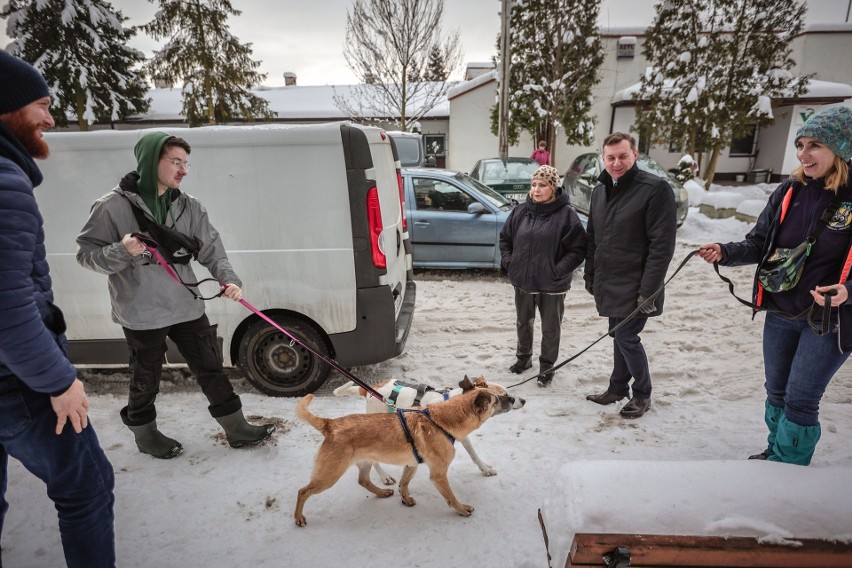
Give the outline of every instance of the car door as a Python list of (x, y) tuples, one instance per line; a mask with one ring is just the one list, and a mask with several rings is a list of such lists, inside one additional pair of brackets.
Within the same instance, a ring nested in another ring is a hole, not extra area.
[[(410, 203), (409, 232), (413, 249), (413, 261), (415, 266), (448, 267), (462, 267), (493, 266), (496, 255), (497, 231), (497, 215), (462, 186), (448, 179), (411, 174), (406, 180)], [(470, 212), (471, 205), (480, 212)]]

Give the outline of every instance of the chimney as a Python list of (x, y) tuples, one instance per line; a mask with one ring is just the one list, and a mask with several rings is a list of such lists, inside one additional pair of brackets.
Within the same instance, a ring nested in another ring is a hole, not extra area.
[(297, 86), (297, 75), (292, 72), (284, 72), (283, 75), (285, 82), (285, 86)]

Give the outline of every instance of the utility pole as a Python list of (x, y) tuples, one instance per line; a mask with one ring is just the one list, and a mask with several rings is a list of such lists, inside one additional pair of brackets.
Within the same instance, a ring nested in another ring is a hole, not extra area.
[(499, 155), (503, 158), (508, 157), (508, 125), (509, 81), (511, 72), (510, 53), (510, 28), (511, 0), (501, 0), (502, 4), (501, 13), (500, 67), (498, 71), (499, 96), (498, 103), (498, 127)]

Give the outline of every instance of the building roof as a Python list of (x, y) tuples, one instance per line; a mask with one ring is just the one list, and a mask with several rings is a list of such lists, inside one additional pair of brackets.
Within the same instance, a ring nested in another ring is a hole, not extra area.
[[(808, 83), (807, 91), (798, 97), (783, 98), (774, 100), (775, 105), (780, 106), (803, 103), (818, 104), (828, 104), (841, 102), (852, 97), (852, 86), (847, 84), (810, 79)], [(636, 106), (647, 101), (633, 98), (639, 91), (641, 84), (638, 82), (617, 92), (613, 97), (612, 106)]]
[[(336, 106), (334, 100), (335, 96), (351, 98), (355, 88), (370, 88), (370, 85), (326, 85), (322, 86), (302, 86), (258, 87), (251, 90), (253, 94), (269, 101), (270, 109), (277, 113), (277, 121), (327, 121), (346, 120), (351, 117)], [(153, 89), (148, 94), (151, 99), (150, 111), (143, 116), (133, 117), (128, 120), (136, 122), (180, 122), (184, 120), (180, 113), (182, 106), (182, 90), (178, 87)], [(425, 119), (445, 119), (449, 117), (449, 102), (444, 98), (425, 115)], [(386, 116), (397, 114), (389, 111)]]

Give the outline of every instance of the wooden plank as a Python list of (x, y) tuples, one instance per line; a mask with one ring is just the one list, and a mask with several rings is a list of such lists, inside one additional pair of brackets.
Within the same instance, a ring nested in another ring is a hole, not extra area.
[(611, 552), (618, 547), (624, 547), (629, 550), (631, 558), (630, 567), (687, 567), (696, 566), (726, 568), (750, 567), (759, 568), (849, 568), (852, 564), (852, 545), (813, 539), (787, 539), (801, 544), (788, 546), (773, 544), (761, 544), (753, 537), (727, 537), (625, 534), (605, 534), (577, 533), (573, 540), (566, 566), (605, 566), (603, 555)]

